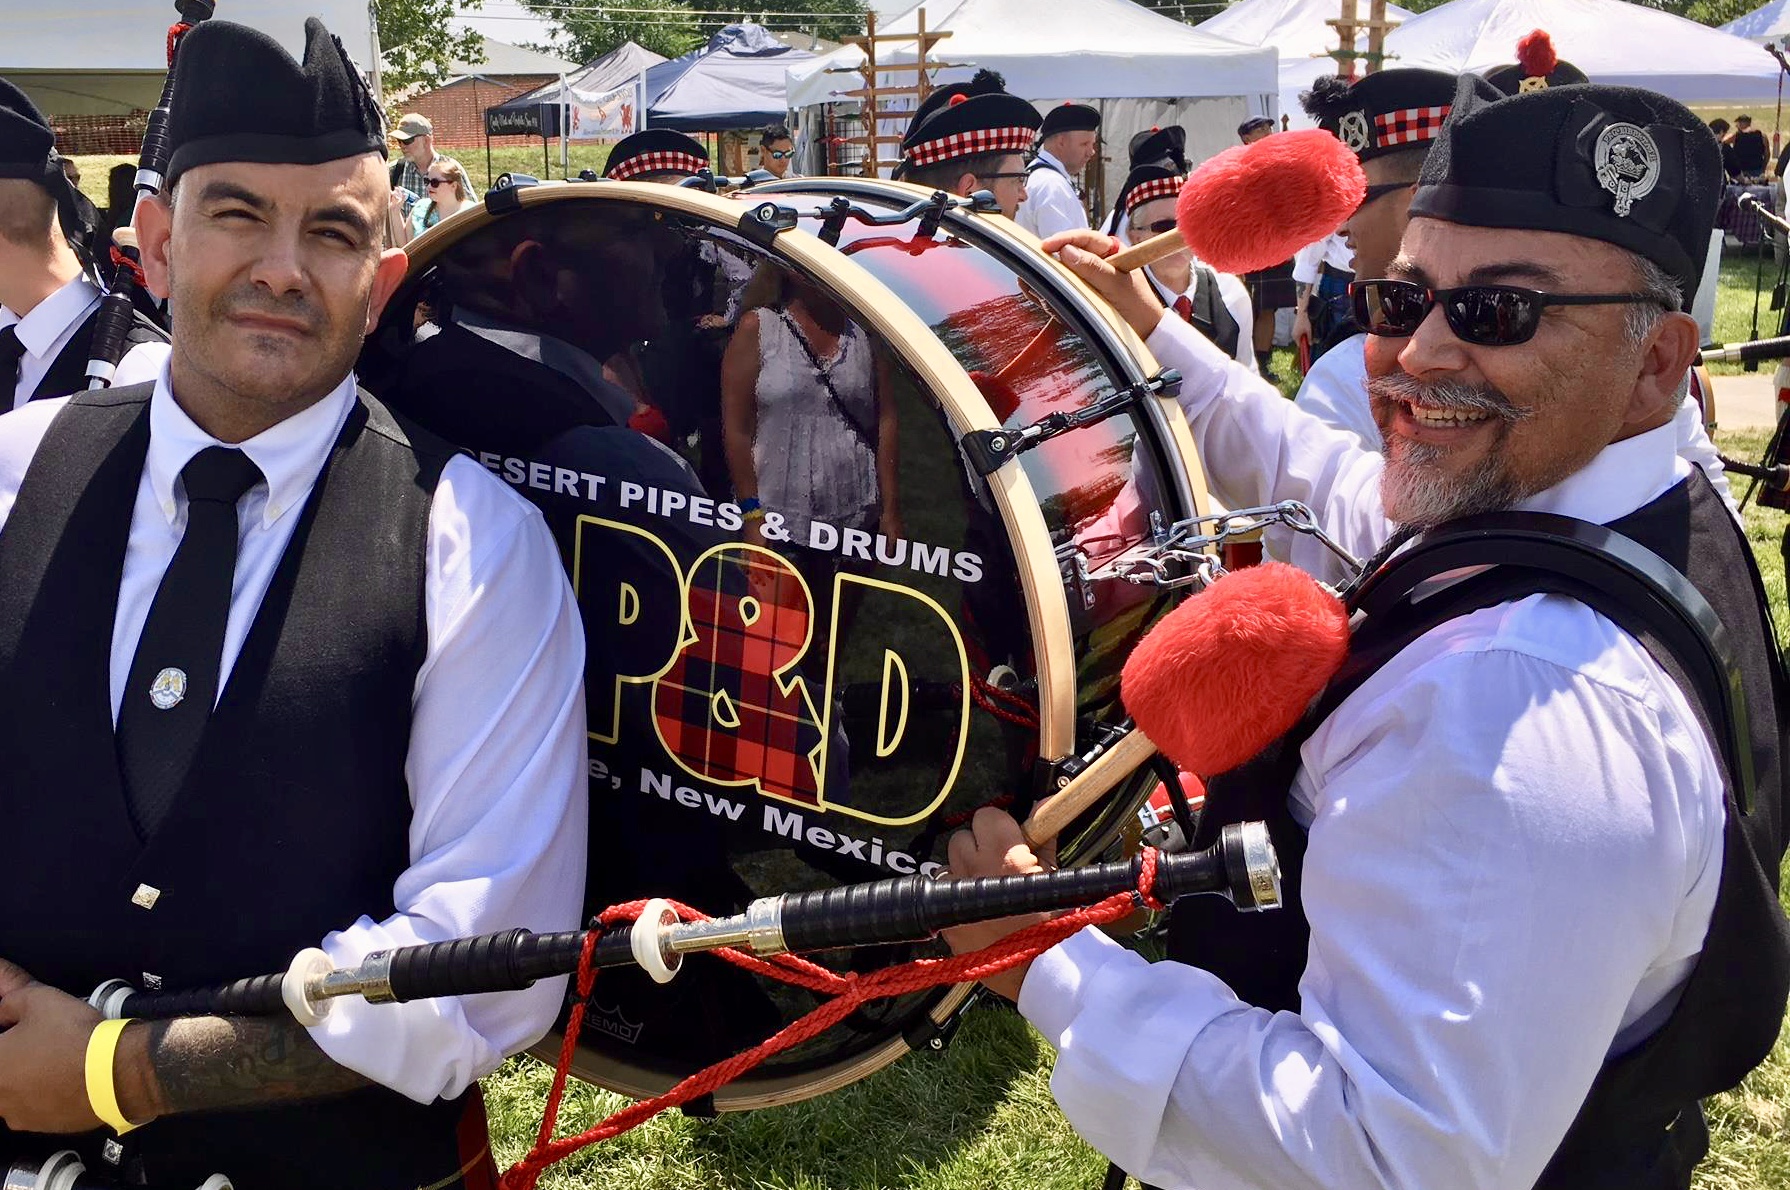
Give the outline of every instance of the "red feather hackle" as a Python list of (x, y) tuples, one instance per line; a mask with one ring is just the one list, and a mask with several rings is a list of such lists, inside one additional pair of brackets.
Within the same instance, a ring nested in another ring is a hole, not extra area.
[(1201, 261), (1218, 271), (1239, 274), (1267, 268), (1287, 260), (1300, 249), (1336, 231), (1362, 203), (1367, 183), (1358, 159), (1337, 137), (1323, 130), (1313, 129), (1271, 135), (1251, 145), (1233, 146), (1204, 163), (1189, 176), (1176, 202), (1177, 226), (1187, 246)]
[(1552, 76), (1558, 65), (1558, 57), (1550, 35), (1545, 30), (1535, 29), (1519, 41), (1517, 48), (1518, 61), (1527, 76), (1545, 78)]

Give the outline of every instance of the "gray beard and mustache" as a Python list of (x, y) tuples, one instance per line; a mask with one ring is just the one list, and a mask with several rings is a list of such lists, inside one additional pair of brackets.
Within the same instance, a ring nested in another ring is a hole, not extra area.
[[(1425, 528), (1466, 516), (1507, 509), (1530, 494), (1505, 470), (1502, 448), (1512, 426), (1529, 415), (1495, 388), (1448, 382), (1424, 382), (1401, 372), (1369, 379), (1368, 389), (1375, 402), (1386, 460), (1381, 483), (1383, 505), (1388, 518), (1397, 524)], [(1464, 475), (1449, 474), (1439, 467), (1449, 448), (1394, 438), (1387, 430), (1397, 402), (1411, 402), (1429, 409), (1469, 414), (1486, 413), (1498, 428), (1498, 437), (1481, 463)]]

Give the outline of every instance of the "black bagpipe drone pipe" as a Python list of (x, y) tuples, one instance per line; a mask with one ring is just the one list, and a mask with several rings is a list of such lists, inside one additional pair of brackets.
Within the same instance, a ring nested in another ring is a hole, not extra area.
[[(126, 226), (114, 232), (113, 262), (118, 266), (111, 286), (102, 300), (86, 372), (89, 390), (108, 387), (125, 353), (136, 313), (138, 291), (146, 289), (135, 238)], [(188, 29), (211, 18), (216, 8), (212, 0), (176, 0), (179, 20), (170, 28), (167, 39), (168, 68), (159, 102), (147, 121), (134, 186), (138, 199), (161, 194), (170, 158), (169, 128), (170, 112), (176, 84), (178, 47)]]
[[(663, 983), (673, 978), (683, 955), (724, 948), (764, 956), (929, 939), (949, 927), (1089, 905), (1148, 883), (1150, 896), (1164, 903), (1191, 893), (1223, 895), (1245, 910), (1278, 906), (1278, 864), (1262, 823), (1229, 826), (1214, 846), (1198, 853), (1152, 856), (1147, 877), (1145, 857), (1073, 869), (967, 880), (936, 880), (913, 876), (759, 899), (737, 916), (681, 922), (668, 902), (648, 901), (630, 928), (603, 932), (591, 948), (591, 967), (637, 964)], [(1295, 567), (1269, 563), (1223, 576), (1170, 612), (1137, 646), (1123, 671), (1123, 702), (1138, 724), (1129, 734), (1147, 757), (1160, 739), (1164, 754), (1185, 770), (1208, 776), (1243, 762), (1292, 726), (1347, 656), (1347, 614), (1338, 598)], [(540, 934), (517, 930), (378, 952), (351, 968), (337, 969), (319, 949), (303, 950), (288, 969), (215, 988), (148, 994), (115, 979), (95, 990), (89, 1001), (108, 1018), (164, 1018), (188, 1015), (273, 1015), (287, 1010), (306, 1025), (320, 1022), (331, 999), (349, 994), (382, 1003), (513, 990), (577, 970), (590, 936), (585, 930)], [(1027, 822), (1027, 836), (1037, 843), (1079, 812), (1071, 789), (1039, 805)], [(1137, 745), (1111, 753), (1136, 755)]]

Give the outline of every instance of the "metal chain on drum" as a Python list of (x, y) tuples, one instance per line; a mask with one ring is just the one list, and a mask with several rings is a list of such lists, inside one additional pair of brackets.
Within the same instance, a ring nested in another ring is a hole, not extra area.
[(1358, 575), (1363, 564), (1320, 527), (1310, 507), (1298, 501), (1284, 501), (1277, 504), (1192, 517), (1158, 529), (1150, 541), (1131, 547), (1099, 565), (1089, 566), (1085, 551), (1074, 552), (1078, 580), (1086, 584), (1118, 580), (1136, 585), (1172, 589), (1207, 586), (1228, 572), (1218, 551), (1229, 542), (1258, 535), (1265, 529), (1278, 526), (1313, 537)]

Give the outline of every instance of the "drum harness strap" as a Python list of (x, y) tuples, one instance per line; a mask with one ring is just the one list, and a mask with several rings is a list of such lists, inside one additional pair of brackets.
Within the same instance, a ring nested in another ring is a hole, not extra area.
[[(560, 1138), (554, 1136), (573, 1057), (597, 973), (591, 962), (596, 944), (605, 932), (628, 927), (647, 907), (644, 900), (615, 905), (602, 913), (586, 938), (575, 980), (577, 991), (539, 1131), (532, 1147), (501, 1179), (502, 1190), (533, 1190), (545, 1169), (584, 1148), (624, 1133), (666, 1110), (706, 1096), (770, 1058), (816, 1036), (847, 1018), (865, 1003), (939, 986), (979, 980), (1030, 961), (1086, 926), (1110, 923), (1132, 914), (1140, 903), (1158, 911), (1164, 906), (1154, 894), (1158, 856), (1155, 848), (1144, 848), (1137, 890), (1116, 894), (1092, 905), (1034, 924), (980, 950), (946, 958), (924, 958), (872, 972), (840, 974), (790, 954), (759, 958), (731, 948), (712, 952), (743, 969), (833, 998), (756, 1046), (691, 1075), (660, 1096), (634, 1103), (577, 1135)], [(706, 915), (675, 902), (669, 903), (683, 921), (707, 920)]]

